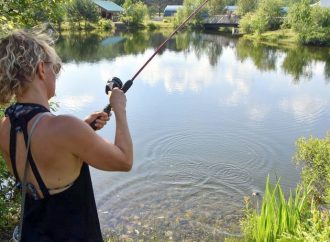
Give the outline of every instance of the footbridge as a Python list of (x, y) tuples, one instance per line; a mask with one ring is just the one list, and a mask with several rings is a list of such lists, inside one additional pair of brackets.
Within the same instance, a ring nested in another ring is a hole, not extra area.
[(207, 29), (218, 29), (221, 27), (232, 27), (236, 28), (238, 27), (239, 17), (236, 15), (230, 14), (226, 14), (228, 15), (219, 15), (211, 16), (207, 18), (204, 19), (203, 24), (204, 28)]

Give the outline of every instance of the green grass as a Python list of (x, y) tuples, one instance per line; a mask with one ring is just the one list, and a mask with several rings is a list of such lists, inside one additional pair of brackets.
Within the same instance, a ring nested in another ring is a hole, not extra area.
[(243, 37), (250, 40), (254, 40), (268, 45), (277, 46), (291, 46), (299, 44), (298, 37), (299, 36), (290, 29), (279, 29), (281, 30), (269, 31), (268, 31), (259, 35), (255, 34), (245, 34)]
[(160, 21), (148, 20), (145, 24), (145, 25), (152, 24), (156, 25), (160, 28), (173, 28), (173, 23), (169, 21)]

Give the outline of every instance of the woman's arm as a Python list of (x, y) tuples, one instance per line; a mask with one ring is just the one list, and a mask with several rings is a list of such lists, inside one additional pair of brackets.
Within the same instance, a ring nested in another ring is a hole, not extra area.
[(68, 116), (58, 116), (54, 117), (54, 123), (53, 127), (57, 126), (58, 131), (55, 133), (58, 138), (57, 144), (74, 155), (97, 169), (113, 171), (128, 171), (132, 168), (133, 160), (133, 147), (126, 116), (126, 98), (123, 92), (118, 89), (114, 89), (110, 98), (113, 109), (116, 119), (116, 129), (114, 143), (109, 142), (98, 135), (92, 130), (88, 124), (74, 117)]

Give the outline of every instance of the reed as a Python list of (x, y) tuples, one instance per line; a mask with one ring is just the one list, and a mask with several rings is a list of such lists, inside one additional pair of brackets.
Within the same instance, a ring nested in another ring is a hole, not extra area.
[(268, 242), (275, 241), (280, 238), (284, 234), (295, 234), (296, 231), (302, 217), (304, 211), (307, 207), (307, 197), (310, 190), (309, 188), (305, 189), (301, 186), (297, 186), (294, 197), (290, 191), (290, 197), (286, 200), (278, 179), (275, 186), (271, 186), (268, 175), (266, 182), (264, 197), (262, 198), (261, 208), (251, 208), (251, 204), (248, 199), (246, 206), (246, 216), (241, 222), (244, 233), (248, 240), (260, 242), (266, 241)]

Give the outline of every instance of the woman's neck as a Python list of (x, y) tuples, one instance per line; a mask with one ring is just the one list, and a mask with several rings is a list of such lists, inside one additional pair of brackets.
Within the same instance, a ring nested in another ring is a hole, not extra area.
[(16, 97), (17, 102), (22, 103), (32, 103), (39, 104), (49, 109), (49, 104), (47, 95), (43, 94), (43, 92), (41, 92), (33, 88), (29, 88), (29, 89), (25, 91), (22, 95)]

